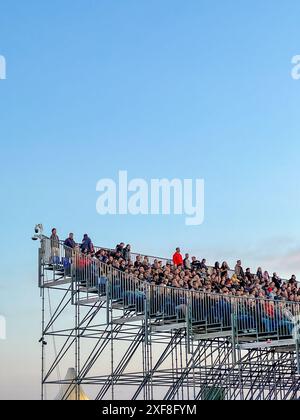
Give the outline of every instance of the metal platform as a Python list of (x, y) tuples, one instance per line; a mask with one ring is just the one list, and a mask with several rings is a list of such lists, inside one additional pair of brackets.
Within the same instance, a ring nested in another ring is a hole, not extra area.
[(264, 342), (256, 342), (246, 343), (240, 344), (241, 351), (242, 350), (265, 349), (269, 349), (274, 348), (279, 349), (282, 351), (283, 348), (287, 348), (287, 351), (295, 351), (295, 340), (291, 339), (285, 339), (287, 340), (282, 339), (284, 340), (277, 340), (273, 341), (269, 340)]
[[(42, 350), (41, 399), (45, 399), (45, 386), (49, 396), (49, 388), (54, 387), (54, 396), (62, 382), (57, 375), (57, 370), (67, 371), (72, 362), (77, 376), (63, 398), (67, 400), (68, 392), (75, 392), (83, 383), (91, 399), (119, 399), (121, 394), (125, 399), (162, 400), (197, 400), (214, 399), (237, 400), (295, 400), (300, 398), (300, 360), (298, 343), (288, 338), (291, 334), (292, 325), (290, 320), (281, 318), (270, 320), (262, 310), (271, 302), (252, 301), (239, 298), (225, 298), (219, 295), (152, 285), (133, 279), (126, 274), (86, 256), (79, 254), (73, 255), (69, 266), (57, 272), (48, 267), (52, 257), (49, 238), (43, 238), (39, 255), (39, 283), (42, 301), (42, 336), (40, 340)], [(285, 309), (292, 314), (300, 314), (300, 304), (287, 303)], [(61, 243), (58, 258), (63, 263), (69, 253)], [(274, 302), (274, 313), (282, 314), (280, 303)], [(53, 352), (50, 344), (53, 340), (57, 340)], [(49, 307), (51, 300), (53, 307)]]
[(50, 288), (60, 286), (67, 284), (71, 284), (72, 279), (70, 278), (72, 277), (67, 277), (69, 278), (65, 278), (52, 281), (45, 282), (42, 286), (44, 288)]
[(174, 331), (182, 329), (187, 327), (187, 324), (183, 322), (173, 322), (169, 323), (166, 323), (158, 325), (152, 324), (151, 323), (151, 328), (150, 326), (152, 332), (157, 332)]

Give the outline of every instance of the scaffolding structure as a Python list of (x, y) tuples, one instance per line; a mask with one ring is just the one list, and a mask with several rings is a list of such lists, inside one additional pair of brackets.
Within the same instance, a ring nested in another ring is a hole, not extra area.
[[(249, 303), (245, 314), (245, 300), (230, 298), (230, 302), (221, 296), (151, 285), (134, 280), (128, 275), (92, 258), (70, 250), (62, 244), (54, 250), (50, 240), (42, 235), (38, 260), (42, 315), (41, 338), (41, 399), (53, 399), (58, 392), (61, 399), (68, 399), (72, 393), (76, 400), (81, 398), (81, 386), (91, 399), (158, 400), (294, 400), (300, 398), (300, 374), (299, 337), (296, 320), (300, 314), (300, 305), (296, 303), (286, 304), (279, 302), (274, 312), (281, 318), (272, 324), (259, 312), (271, 303), (258, 301)], [(65, 378), (61, 375), (71, 367), (75, 369), (75, 378)]]

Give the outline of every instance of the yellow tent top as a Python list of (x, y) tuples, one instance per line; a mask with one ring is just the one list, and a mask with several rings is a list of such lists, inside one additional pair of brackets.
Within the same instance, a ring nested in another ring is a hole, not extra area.
[(65, 380), (67, 383), (63, 384), (61, 388), (59, 393), (55, 399), (56, 400), (77, 400), (77, 390), (78, 392), (79, 400), (90, 400), (80, 385), (76, 386), (72, 385), (72, 383), (75, 379), (76, 377), (76, 373), (74, 368), (69, 368), (66, 375)]

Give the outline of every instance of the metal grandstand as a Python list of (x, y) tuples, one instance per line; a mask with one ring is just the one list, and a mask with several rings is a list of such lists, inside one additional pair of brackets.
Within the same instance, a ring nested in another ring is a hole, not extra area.
[[(81, 399), (83, 387), (90, 399), (167, 400), (292, 400), (300, 398), (300, 368), (298, 322), (300, 311), (299, 303), (226, 296), (153, 285), (142, 282), (95, 259), (72, 251), (60, 243), (59, 255), (52, 257), (50, 239), (41, 235), (38, 261), (39, 271), (39, 283), (42, 306), (42, 330), (40, 342), (42, 347), (41, 398), (47, 399), (60, 392), (60, 399), (67, 399), (72, 394), (75, 399)], [(62, 380), (61, 371), (66, 372), (70, 366), (75, 368), (74, 376)]]

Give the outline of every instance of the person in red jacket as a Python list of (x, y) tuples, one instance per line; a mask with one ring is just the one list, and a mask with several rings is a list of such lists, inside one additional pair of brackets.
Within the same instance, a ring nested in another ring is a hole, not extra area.
[(173, 256), (173, 264), (177, 266), (182, 266), (183, 264), (183, 258), (180, 251), (180, 248), (176, 248), (176, 251), (174, 255)]

